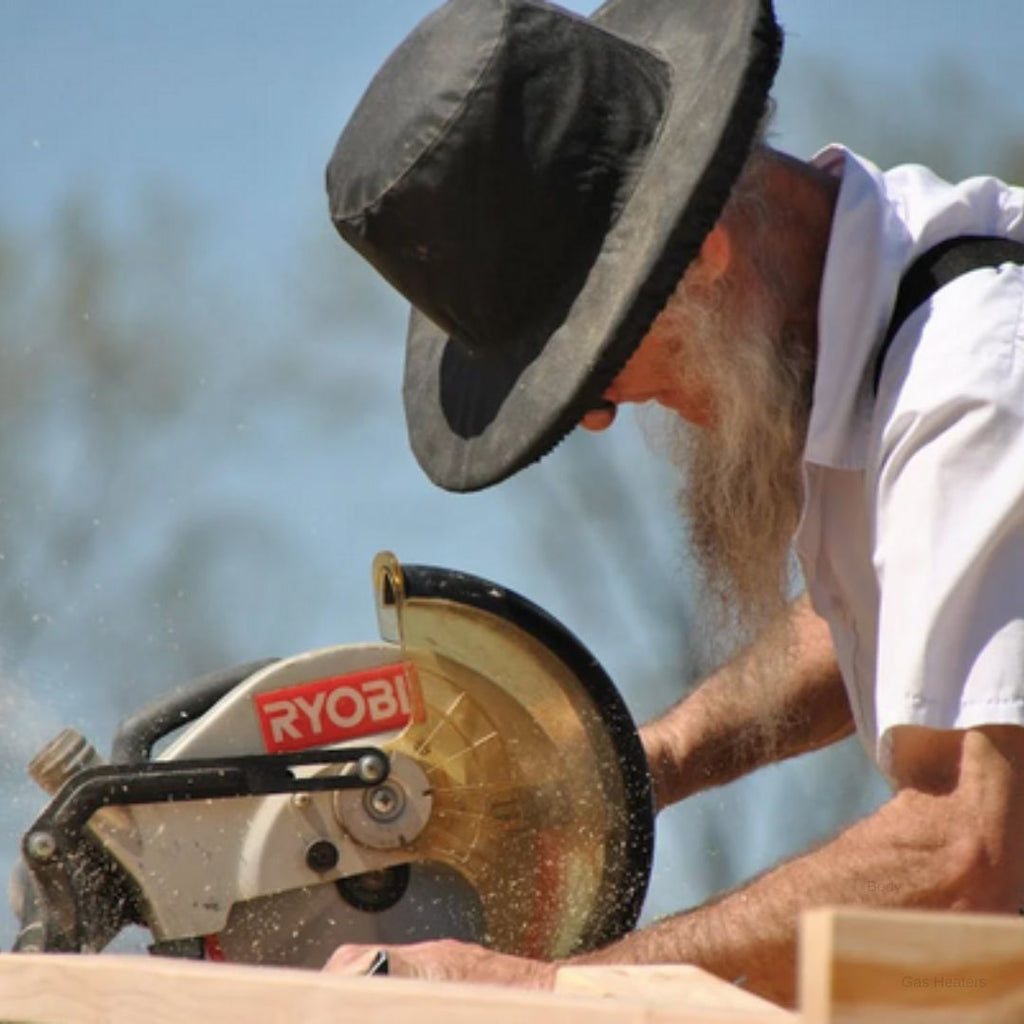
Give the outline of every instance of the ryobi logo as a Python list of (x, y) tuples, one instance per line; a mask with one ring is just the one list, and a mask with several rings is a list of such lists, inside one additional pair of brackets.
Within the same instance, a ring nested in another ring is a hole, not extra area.
[(405, 662), (369, 669), (301, 684), (297, 686), (256, 695), (254, 699), (266, 750), (272, 753), (300, 750), (401, 728), (413, 720), (420, 721), (424, 716), (420, 693), (413, 664)]

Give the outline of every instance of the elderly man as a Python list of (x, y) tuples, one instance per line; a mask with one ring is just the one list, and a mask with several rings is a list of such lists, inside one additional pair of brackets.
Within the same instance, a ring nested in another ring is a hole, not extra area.
[[(792, 997), (796, 919), (803, 908), (828, 903), (1016, 912), (1024, 892), (1024, 318), (1024, 248), (1001, 241), (934, 247), (962, 235), (1024, 240), (1024, 192), (988, 178), (948, 185), (921, 167), (881, 171), (840, 147), (803, 162), (771, 150), (757, 137), (782, 42), (768, 0), (612, 0), (586, 20), (534, 0), (453, 0), (419, 26), (379, 73), (339, 141), (327, 174), (335, 227), (412, 302), (404, 391), (411, 443), (429, 477), (454, 491), (490, 486), (543, 456), (575, 425), (604, 430), (622, 403), (656, 401), (685, 422), (686, 508), (694, 548), (724, 617), (752, 640), (743, 653), (642, 733), (660, 806), (856, 732), (893, 786), (890, 801), (831, 840), (703, 906), (661, 921), (583, 959), (592, 962), (692, 962), (782, 1001)], [(554, 967), (445, 941), (393, 950), (395, 972), (545, 986)], [(807, 594), (787, 605), (789, 555), (796, 544)], [(343, 946), (330, 965), (341, 970), (363, 952)]]

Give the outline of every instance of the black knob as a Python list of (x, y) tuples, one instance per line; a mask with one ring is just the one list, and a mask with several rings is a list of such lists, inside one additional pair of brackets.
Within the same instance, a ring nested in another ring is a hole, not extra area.
[(321, 873), (329, 871), (337, 866), (339, 859), (339, 854), (335, 845), (329, 841), (321, 839), (313, 842), (306, 850), (306, 862), (308, 867), (315, 872)]

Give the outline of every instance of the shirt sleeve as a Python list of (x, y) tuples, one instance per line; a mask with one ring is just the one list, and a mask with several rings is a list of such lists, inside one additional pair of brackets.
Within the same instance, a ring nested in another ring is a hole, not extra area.
[(880, 764), (887, 763), (891, 729), (902, 724), (954, 730), (987, 724), (1024, 724), (1024, 330), (1022, 326), (1024, 270), (1016, 266), (974, 271), (947, 286), (906, 322), (888, 355), (878, 397), (873, 453), (874, 561), (879, 587), (879, 618), (875, 682)]

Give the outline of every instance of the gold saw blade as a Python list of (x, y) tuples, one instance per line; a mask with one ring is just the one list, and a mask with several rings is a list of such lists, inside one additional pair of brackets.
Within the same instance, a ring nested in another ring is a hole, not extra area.
[(646, 767), (632, 723), (612, 685), (593, 658), (558, 623), (517, 595), (472, 576), (420, 567), (403, 567), (386, 552), (373, 563), (383, 638), (398, 643), (418, 674), (423, 702), (422, 719), (409, 725), (386, 749), (417, 761), (428, 781), (434, 806), (426, 829), (407, 847), (410, 860), (444, 864), (459, 872), (479, 895), (486, 921), (485, 943), (496, 949), (536, 957), (559, 957), (606, 942), (634, 924), (649, 874), (653, 824)]

